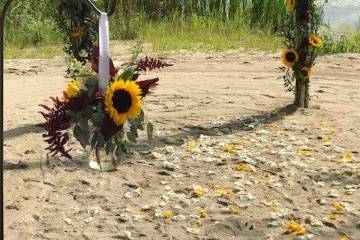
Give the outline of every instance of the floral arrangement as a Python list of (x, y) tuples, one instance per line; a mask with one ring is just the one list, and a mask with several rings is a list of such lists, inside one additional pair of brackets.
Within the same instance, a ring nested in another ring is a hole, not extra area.
[(67, 74), (71, 75), (78, 75), (79, 67), (92, 59), (92, 51), (93, 43), (97, 40), (98, 34), (98, 26), (99, 18), (84, 1), (66, 0), (52, 0), (58, 10), (55, 14), (56, 21), (59, 28), (64, 35), (64, 39), (65, 45), (64, 50), (66, 54), (66, 59), (68, 66)]
[[(104, 149), (108, 155), (114, 154), (118, 158), (127, 152), (127, 147), (129, 142), (136, 143), (139, 130), (144, 130), (144, 113), (142, 109), (142, 104), (144, 97), (158, 84), (159, 78), (138, 81), (140, 75), (147, 71), (172, 66), (161, 59), (145, 58), (138, 61), (125, 64), (119, 69), (115, 68), (112, 60), (110, 58), (110, 70), (111, 80), (107, 89), (103, 92), (99, 90), (99, 81), (97, 77), (99, 52), (96, 46), (92, 50), (92, 59), (91, 64), (85, 64), (73, 81), (69, 83), (61, 98), (57, 97), (51, 97), (54, 106), (50, 106), (40, 105), (44, 110), (40, 112), (46, 121), (39, 126), (47, 131), (43, 136), (48, 145), (47, 149), (52, 156), (59, 155), (71, 159), (70, 149), (67, 149), (67, 143), (70, 138), (69, 129), (73, 129), (73, 136), (79, 141), (83, 148), (89, 147), (98, 151)], [(149, 140), (152, 138), (153, 126), (149, 122), (146, 127)]]
[(306, 89), (306, 95), (308, 96), (309, 83), (312, 75), (319, 49), (323, 47), (323, 43), (319, 35), (319, 28), (321, 24), (322, 16), (322, 11), (313, 0), (309, 1), (297, 0), (287, 0), (288, 13), (285, 22), (285, 28), (282, 33), (284, 39), (284, 43), (287, 49), (283, 51), (281, 59), (284, 66), (280, 68), (284, 74), (283, 77), (284, 85), (288, 91), (292, 91), (298, 95), (297, 89), (300, 85), (304, 85)]

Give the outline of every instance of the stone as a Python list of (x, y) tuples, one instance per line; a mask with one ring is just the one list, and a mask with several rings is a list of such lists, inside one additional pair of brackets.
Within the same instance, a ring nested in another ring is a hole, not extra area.
[(63, 220), (66, 224), (71, 225), (72, 225), (72, 220), (69, 218), (63, 218)]
[(316, 201), (318, 204), (323, 206), (324, 205), (328, 204), (326, 200), (324, 199), (317, 199)]
[(169, 171), (175, 171), (176, 169), (180, 169), (179, 168), (176, 164), (172, 163), (171, 163), (168, 161), (163, 161), (160, 166), (162, 168)]
[(335, 190), (333, 189), (329, 191), (327, 196), (331, 198), (338, 198), (339, 197), (339, 193)]
[(305, 223), (310, 225), (314, 227), (319, 227), (323, 226), (322, 222), (315, 218), (314, 216), (310, 215), (308, 216), (306, 216), (305, 221)]

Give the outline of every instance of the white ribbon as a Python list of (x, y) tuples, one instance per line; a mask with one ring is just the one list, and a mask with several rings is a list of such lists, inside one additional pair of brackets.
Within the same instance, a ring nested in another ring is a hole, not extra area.
[(109, 57), (110, 59), (109, 42), (109, 28), (108, 17), (107, 13), (102, 12), (100, 17), (99, 26), (99, 68), (98, 72), (99, 84), (99, 88), (101, 91), (105, 91), (109, 84), (110, 76), (110, 64)]

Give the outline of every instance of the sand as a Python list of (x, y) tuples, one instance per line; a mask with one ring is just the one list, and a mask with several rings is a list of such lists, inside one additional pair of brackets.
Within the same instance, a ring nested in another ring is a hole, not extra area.
[[(294, 97), (284, 90), (278, 69), (280, 60), (277, 55), (261, 53), (242, 53), (230, 52), (209, 54), (199, 53), (174, 54), (167, 57), (174, 66), (165, 70), (149, 74), (145, 77), (160, 76), (161, 81), (154, 93), (146, 98), (146, 116), (155, 124), (156, 141), (149, 146), (143, 138), (130, 156), (123, 160), (115, 173), (89, 171), (84, 151), (72, 138), (70, 145), (74, 148), (74, 161), (47, 157), (40, 130), (33, 125), (41, 121), (38, 104), (49, 103), (48, 97), (60, 95), (68, 80), (64, 77), (65, 65), (61, 59), (47, 60), (7, 60), (5, 64), (5, 142), (4, 146), (5, 156), (4, 188), (5, 200), (5, 239), (257, 239), (339, 239), (346, 236), (350, 239), (360, 239), (360, 55), (339, 55), (320, 57), (311, 82), (311, 109), (293, 111), (290, 105)], [(285, 234), (290, 219), (296, 220), (306, 230), (305, 235)], [(205, 190), (205, 196), (195, 197), (193, 185), (200, 185)], [(165, 220), (163, 213), (170, 210), (174, 217)], [(333, 203), (339, 203), (345, 209), (336, 210)], [(124, 62), (128, 55), (124, 55), (116, 63)], [(351, 157), (343, 160), (344, 153), (350, 153)], [(200, 217), (201, 208), (206, 212), (206, 216)]]

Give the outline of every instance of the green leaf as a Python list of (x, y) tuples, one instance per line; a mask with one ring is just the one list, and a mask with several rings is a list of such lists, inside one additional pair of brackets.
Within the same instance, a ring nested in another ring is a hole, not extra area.
[(147, 127), (147, 131), (148, 141), (151, 142), (152, 142), (153, 138), (153, 134), (154, 128), (152, 123), (150, 122), (148, 122)]
[(134, 67), (130, 67), (126, 69), (120, 76), (121, 79), (124, 80), (131, 80), (134, 74), (136, 68)]
[(86, 118), (80, 118), (78, 121), (78, 126), (80, 127), (81, 131), (85, 132), (89, 132), (89, 128), (88, 119)]
[(73, 133), (75, 138), (80, 142), (81, 146), (85, 149), (89, 142), (90, 135), (88, 131), (83, 131), (77, 124), (74, 128)]
[(91, 78), (88, 78), (85, 84), (85, 86), (87, 89), (88, 97), (91, 98), (95, 98), (97, 90), (98, 90), (98, 79), (93, 77), (89, 77)]
[(135, 143), (137, 142), (136, 137), (131, 131), (129, 132), (127, 132), (127, 137), (130, 142)]

